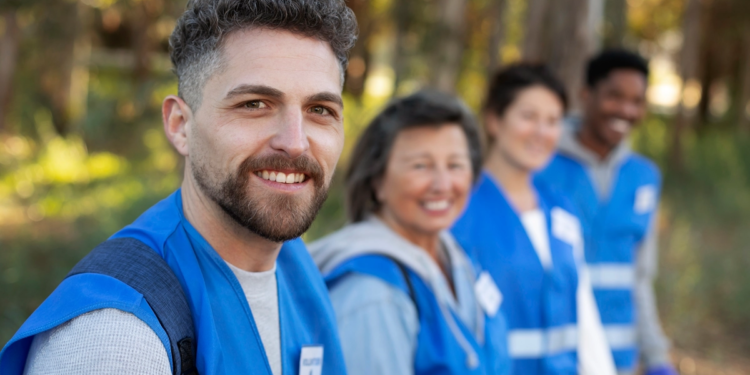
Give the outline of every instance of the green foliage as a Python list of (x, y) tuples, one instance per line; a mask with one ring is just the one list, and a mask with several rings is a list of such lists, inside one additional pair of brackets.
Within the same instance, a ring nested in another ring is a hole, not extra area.
[(746, 230), (750, 225), (750, 138), (739, 136), (726, 130), (711, 132), (698, 137), (691, 135), (687, 143), (685, 168), (682, 172), (665, 166), (669, 118), (652, 117), (644, 124), (634, 139), (635, 147), (661, 164), (664, 175), (664, 187), (660, 226), (661, 239), (660, 276), (657, 283), (660, 309), (666, 328), (674, 340), (683, 346), (698, 347), (710, 352), (722, 352), (721, 341), (730, 338), (735, 343), (750, 347), (750, 341), (736, 334), (750, 329), (750, 264), (750, 233)]
[[(18, 66), (14, 75), (12, 107), (6, 121), (6, 133), (0, 133), (0, 344), (4, 343), (77, 262), (95, 246), (180, 185), (182, 162), (170, 147), (161, 130), (160, 107), (163, 97), (176, 93), (176, 82), (168, 70), (166, 39), (186, 0), (0, 0), (0, 12), (15, 9), (23, 32)], [(678, 172), (666, 166), (671, 118), (652, 116), (634, 136), (634, 146), (661, 165), (665, 181), (660, 223), (662, 265), (657, 285), (661, 311), (668, 333), (680, 344), (705, 348), (705, 339), (750, 330), (750, 255), (748, 251), (750, 219), (750, 139), (736, 136), (734, 125), (686, 136), (685, 169)], [(392, 92), (405, 95), (426, 81), (431, 71), (433, 51), (440, 42), (431, 31), (437, 14), (436, 1), (373, 0), (372, 11), (380, 23), (367, 42), (374, 55), (362, 98), (344, 95), (346, 143), (328, 199), (305, 239), (312, 242), (345, 224), (344, 175), (351, 149), (361, 131), (385, 104)], [(491, 0), (470, 0), (469, 27), (457, 91), (474, 110), (480, 106), (485, 85), (486, 39), (492, 22), (482, 14)], [(679, 28), (685, 0), (629, 0), (629, 34), (637, 40), (653, 41)], [(518, 60), (524, 35), (526, 0), (506, 0), (505, 39), (500, 52), (503, 62)], [(391, 48), (394, 27), (391, 13), (394, 8), (408, 10), (403, 46), (408, 60), (402, 72), (396, 70)], [(150, 49), (137, 56), (135, 36), (142, 26)], [(140, 56), (151, 60), (149, 73), (138, 76), (134, 63)], [(716, 4), (745, 4), (743, 0), (716, 0)], [(746, 14), (728, 6), (725, 13)], [(394, 91), (393, 77), (403, 73)], [(151, 20), (152, 24), (140, 25), (141, 18)]]

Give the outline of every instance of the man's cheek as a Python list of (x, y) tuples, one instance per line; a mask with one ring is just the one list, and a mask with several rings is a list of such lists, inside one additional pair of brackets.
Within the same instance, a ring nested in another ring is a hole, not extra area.
[(329, 174), (335, 167), (343, 150), (344, 140), (343, 131), (331, 131), (326, 134), (318, 134), (317, 141), (312, 143), (319, 146), (315, 148), (317, 155), (314, 156), (323, 163), (328, 170)]

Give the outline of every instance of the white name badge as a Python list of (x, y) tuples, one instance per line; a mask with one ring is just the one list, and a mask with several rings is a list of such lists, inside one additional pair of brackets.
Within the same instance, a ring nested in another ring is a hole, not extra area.
[(551, 209), (552, 230), (552, 234), (559, 239), (575, 247), (581, 246), (581, 228), (579, 220), (574, 215), (559, 207), (555, 207)]
[(323, 346), (304, 346), (301, 351), (299, 375), (322, 375), (323, 357)]
[(494, 281), (487, 271), (483, 271), (479, 276), (475, 284), (475, 294), (480, 305), (489, 317), (494, 317), (500, 307), (503, 298), (501, 293)]
[(657, 192), (655, 186), (651, 185), (646, 185), (639, 187), (636, 191), (634, 206), (634, 212), (638, 214), (644, 214), (652, 211), (656, 207), (657, 201)]

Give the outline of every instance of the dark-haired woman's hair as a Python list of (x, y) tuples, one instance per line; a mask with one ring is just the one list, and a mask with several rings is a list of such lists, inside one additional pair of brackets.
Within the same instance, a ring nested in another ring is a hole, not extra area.
[(381, 207), (376, 194), (376, 184), (384, 175), (392, 148), (399, 133), (406, 129), (420, 127), (438, 127), (449, 124), (459, 126), (467, 138), (474, 179), (478, 176), (482, 162), (481, 146), (478, 127), (474, 118), (469, 109), (457, 98), (451, 95), (434, 91), (421, 91), (412, 95), (392, 101), (368, 126), (363, 132), (354, 148), (346, 175), (346, 194), (348, 218), (352, 222), (362, 221), (371, 213), (377, 212)]
[(506, 67), (498, 71), (493, 77), (490, 83), (489, 88), (484, 107), (485, 112), (490, 112), (498, 116), (502, 116), (510, 105), (514, 102), (520, 92), (532, 86), (541, 86), (548, 89), (556, 95), (563, 105), (563, 110), (567, 109), (568, 102), (566, 90), (564, 85), (544, 64), (526, 63), (517, 63)]

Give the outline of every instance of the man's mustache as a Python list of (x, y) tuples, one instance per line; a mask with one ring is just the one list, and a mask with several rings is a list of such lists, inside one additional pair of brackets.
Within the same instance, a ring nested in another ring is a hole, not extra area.
[(306, 178), (312, 179), (316, 187), (321, 187), (324, 183), (324, 171), (318, 162), (307, 156), (301, 156), (293, 159), (278, 155), (270, 155), (262, 157), (250, 157), (244, 160), (238, 171), (240, 176), (246, 176), (256, 171), (269, 170), (292, 170), (298, 173), (303, 173), (307, 176)]

